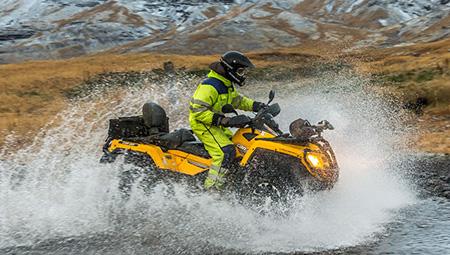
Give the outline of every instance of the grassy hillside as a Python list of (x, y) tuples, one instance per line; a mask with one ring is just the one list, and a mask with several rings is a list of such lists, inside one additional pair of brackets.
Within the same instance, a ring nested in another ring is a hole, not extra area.
[[(65, 93), (99, 73), (114, 72), (143, 71), (162, 67), (163, 62), (172, 60), (177, 67), (185, 66), (191, 68), (204, 68), (214, 57), (210, 56), (190, 58), (186, 57), (140, 54), (138, 55), (104, 55), (56, 61), (40, 61), (6, 65), (0, 65), (0, 85), (1, 89), (0, 96), (2, 103), (0, 107), (0, 144), (2, 143), (5, 135), (13, 131), (20, 135), (24, 142), (29, 141), (31, 135), (63, 108), (67, 99)], [(28, 131), (32, 131), (29, 136), (24, 136)]]
[[(418, 138), (418, 144), (426, 146), (425, 150), (436, 152), (450, 152), (449, 129), (450, 117), (450, 73), (449, 69), (450, 51), (450, 39), (432, 43), (385, 49), (373, 49), (348, 53), (325, 48), (315, 49), (311, 47), (299, 49), (295, 48), (256, 52), (249, 54), (259, 68), (256, 72), (265, 73), (271, 70), (287, 74), (293, 69), (307, 72), (314, 64), (329, 61), (336, 63), (345, 62), (363, 73), (368, 73), (381, 90), (396, 93), (404, 99), (405, 107), (418, 112), (417, 122), (424, 132)], [(209, 63), (217, 60), (218, 56), (198, 56), (143, 54), (115, 55), (98, 54), (86, 57), (54, 61), (36, 61), (17, 64), (0, 65), (0, 98), (2, 102), (0, 106), (0, 144), (4, 143), (5, 136), (13, 132), (20, 136), (20, 143), (28, 143), (37, 131), (65, 107), (70, 94), (84, 83), (99, 74), (113, 72), (133, 72), (148, 71), (163, 68), (164, 62), (171, 61), (177, 69), (194, 70), (206, 70)], [(417, 107), (417, 100), (424, 98), (426, 102)]]
[(416, 119), (412, 120), (411, 125), (419, 127), (420, 134), (413, 138), (415, 146), (426, 151), (441, 153), (450, 153), (450, 39), (440, 41), (424, 44), (370, 51), (358, 56), (365, 60), (359, 63), (358, 68), (362, 71), (371, 73), (376, 83), (380, 84), (381, 88), (399, 95), (405, 103), (404, 107), (418, 114)]
[[(195, 70), (206, 69), (209, 64), (218, 59), (218, 56), (204, 56), (141, 54), (130, 54), (128, 55), (97, 55), (86, 57), (54, 61), (35, 61), (16, 64), (0, 65), (0, 98), (2, 103), (0, 107), (0, 144), (2, 144), (6, 135), (13, 132), (21, 137), (19, 142), (29, 142), (35, 133), (61, 110), (66, 104), (70, 92), (81, 84), (101, 73), (120, 72), (133, 72), (148, 71), (162, 68), (165, 62), (171, 61), (177, 69)], [(262, 67), (267, 66), (266, 62), (256, 59), (256, 63)]]

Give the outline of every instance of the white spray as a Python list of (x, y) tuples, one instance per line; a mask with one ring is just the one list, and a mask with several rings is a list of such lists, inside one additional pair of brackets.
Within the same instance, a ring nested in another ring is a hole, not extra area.
[(240, 205), (206, 193), (190, 193), (183, 184), (159, 185), (151, 195), (145, 195), (137, 189), (125, 205), (121, 203), (117, 188), (117, 174), (128, 166), (121, 164), (103, 165), (98, 163), (102, 144), (106, 136), (107, 120), (114, 117), (139, 114), (141, 105), (148, 100), (156, 101), (166, 109), (171, 120), (172, 129), (183, 126), (187, 127), (187, 102), (195, 87), (195, 79), (180, 80), (175, 78), (169, 81), (154, 83), (142, 79), (141, 86), (134, 88), (122, 88), (99, 95), (93, 95), (70, 104), (55, 120), (56, 124), (44, 130), (31, 146), (10, 154), (7, 147), (0, 153), (0, 248), (35, 244), (41, 241), (76, 236), (88, 237), (108, 233), (126, 236), (130, 238), (147, 236), (159, 241), (149, 244), (154, 252), (169, 247), (183, 247), (193, 253), (202, 251), (206, 245), (245, 252), (286, 252), (323, 250), (356, 245), (374, 240), (376, 235), (383, 232), (385, 224), (393, 220), (396, 211), (416, 201), (414, 194), (391, 167), (399, 158), (395, 149), (398, 136), (392, 132), (397, 123), (393, 122), (395, 114), (379, 99), (366, 92), (368, 84), (364, 80), (353, 75), (325, 75), (321, 78), (285, 83), (258, 84), (253, 87), (248, 86), (243, 92), (260, 100), (266, 100), (265, 96), (272, 87), (277, 93), (275, 101), (280, 103), (283, 112), (277, 118), (285, 131), (290, 122), (299, 117), (309, 119), (312, 123), (327, 118), (337, 129), (324, 134), (334, 147), (341, 170), (340, 180), (333, 190), (304, 196), (291, 202), (295, 209), (289, 216), (283, 217), (264, 216)]

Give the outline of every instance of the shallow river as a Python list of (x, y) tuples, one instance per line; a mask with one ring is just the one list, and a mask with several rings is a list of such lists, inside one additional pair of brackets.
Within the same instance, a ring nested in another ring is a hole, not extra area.
[[(389, 103), (371, 94), (369, 81), (353, 75), (328, 75), (318, 78), (288, 83), (257, 84), (243, 89), (245, 93), (260, 100), (265, 100), (265, 94), (271, 87), (277, 91), (276, 102), (280, 103), (283, 111), (277, 119), (285, 130), (292, 120), (301, 116), (314, 123), (325, 118), (335, 125), (336, 130), (325, 134), (334, 148), (342, 171), (339, 181), (333, 190), (308, 194), (290, 201), (289, 213), (285, 215), (270, 214), (262, 215), (231, 200), (214, 194), (193, 192), (182, 184), (160, 185), (149, 196), (136, 189), (128, 202), (123, 202), (117, 189), (118, 173), (131, 166), (119, 162), (112, 165), (102, 165), (98, 163), (109, 117), (139, 114), (141, 104), (148, 100), (156, 101), (167, 109), (173, 128), (186, 126), (186, 106), (194, 87), (195, 79), (173, 80), (156, 84), (143, 79), (140, 86), (95, 94), (74, 102), (37, 136), (34, 144), (20, 150), (14, 150), (14, 136), (0, 153), (0, 254), (191, 254), (220, 253), (243, 254), (276, 253), (301, 254), (305, 253), (426, 254), (448, 254), (450, 249), (450, 202), (423, 190), (413, 173), (443, 169), (426, 169), (402, 146), (405, 135), (414, 131), (402, 129), (401, 120), (406, 117)], [(434, 165), (435, 168), (448, 168), (448, 157)]]

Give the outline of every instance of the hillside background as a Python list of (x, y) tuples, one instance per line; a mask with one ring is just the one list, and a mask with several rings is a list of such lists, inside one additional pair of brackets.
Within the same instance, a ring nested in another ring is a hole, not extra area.
[[(160, 76), (167, 72), (201, 73), (226, 50), (234, 49), (248, 53), (258, 66), (252, 75), (256, 77), (264, 71), (270, 80), (291, 73), (316, 74), (324, 68), (345, 66), (371, 78), (376, 92), (399, 98), (399, 106), (414, 116), (406, 125), (418, 127), (420, 131), (412, 139), (418, 149), (431, 152), (450, 153), (450, 0), (383, 1), (379, 0), (301, 0), (275, 1), (253, 0), (168, 1), (120, 0), (111, 1), (99, 0), (83, 1), (49, 0), (0, 0), (0, 141), (1, 145), (8, 135), (15, 134), (17, 145), (24, 145), (30, 142), (36, 133), (71, 101), (77, 93), (105, 75), (155, 73)], [(165, 69), (163, 64), (170, 61), (176, 69)]]

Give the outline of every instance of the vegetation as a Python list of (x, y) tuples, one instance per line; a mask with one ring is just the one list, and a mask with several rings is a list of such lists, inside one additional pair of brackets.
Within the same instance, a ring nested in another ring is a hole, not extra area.
[(413, 138), (416, 147), (429, 152), (445, 153), (450, 154), (450, 39), (445, 39), (440, 41), (403, 47), (379, 50), (374, 50), (360, 54), (359, 59), (364, 59), (364, 61), (358, 62), (358, 70), (371, 73), (375, 83), (379, 83), (384, 88), (391, 93), (395, 93), (404, 99), (405, 109), (409, 109), (419, 114), (411, 124), (417, 126), (420, 132), (417, 137)]
[[(64, 60), (42, 61), (33, 61), (17, 64), (0, 65), (0, 98), (2, 102), (0, 106), (0, 144), (4, 143), (4, 137), (13, 131), (20, 136), (22, 143), (29, 142), (34, 133), (65, 107), (67, 100), (89, 93), (91, 84), (95, 84), (95, 79), (104, 79), (113, 73), (123, 73), (124, 85), (128, 84), (133, 78), (143, 72), (151, 72), (157, 77), (164, 74), (165, 63), (171, 61), (176, 70), (185, 72), (192, 75), (204, 75), (210, 62), (217, 60), (219, 56), (202, 56), (139, 54), (120, 55), (98, 54), (90, 56)], [(371, 49), (358, 52), (329, 54), (330, 50), (324, 51), (323, 55), (309, 48), (303, 49), (293, 48), (251, 53), (250, 57), (255, 60), (258, 67), (253, 73), (253, 78), (260, 79), (278, 80), (307, 77), (325, 71), (338, 71), (344, 68), (352, 68), (359, 72), (372, 75), (375, 84), (401, 96), (406, 104), (416, 102), (418, 98), (424, 98), (427, 103), (421, 118), (438, 115), (443, 116), (450, 116), (450, 64), (450, 39), (440, 41), (404, 47), (381, 49)], [(440, 128), (435, 137), (448, 137), (450, 131), (440, 124)], [(426, 138), (429, 142), (430, 136), (427, 132)], [(447, 148), (438, 150), (445, 153)]]

